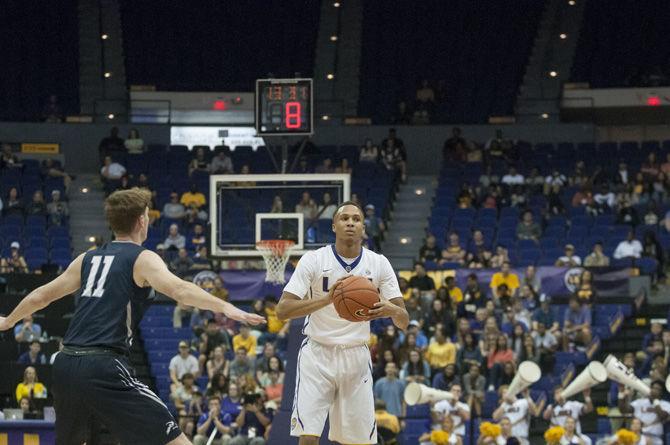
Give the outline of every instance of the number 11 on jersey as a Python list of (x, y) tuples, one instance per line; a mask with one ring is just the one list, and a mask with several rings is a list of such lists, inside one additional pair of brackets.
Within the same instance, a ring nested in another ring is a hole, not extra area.
[[(81, 295), (87, 297), (103, 297), (105, 282), (114, 259), (113, 255), (102, 256), (97, 255), (92, 257), (91, 262), (92, 266), (87, 279), (86, 286)], [(96, 279), (100, 266), (100, 262), (104, 262), (102, 272), (96, 283)], [(95, 290), (93, 290), (94, 284), (95, 286)]]

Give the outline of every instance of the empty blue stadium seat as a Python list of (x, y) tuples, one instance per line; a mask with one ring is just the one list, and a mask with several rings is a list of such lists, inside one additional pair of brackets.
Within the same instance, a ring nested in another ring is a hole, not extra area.
[(411, 405), (407, 405), (406, 414), (406, 418), (426, 418), (430, 417), (430, 404), (426, 403), (425, 404)]
[(405, 427), (404, 432), (408, 434), (421, 434), (430, 431), (430, 419), (419, 419), (409, 418), (405, 420)]
[(659, 264), (655, 258), (647, 257), (643, 257), (635, 260), (635, 265), (640, 269), (640, 273), (644, 275), (652, 275), (657, 273)]
[(69, 237), (69, 235), (67, 227), (54, 225), (51, 225), (47, 230), (47, 235), (50, 237)]
[(26, 218), (25, 225), (31, 227), (41, 227), (45, 228), (46, 226), (46, 217), (41, 215), (28, 215)]
[(32, 237), (28, 238), (27, 245), (31, 248), (39, 248), (46, 249), (48, 246), (47, 238), (44, 236), (30, 236)]
[(559, 242), (559, 238), (553, 237), (549, 237), (545, 235), (544, 237), (540, 239), (539, 245), (542, 250), (556, 249), (560, 247)]
[(46, 227), (40, 226), (28, 226), (24, 228), (24, 234), (25, 236), (30, 238), (35, 237), (46, 237)]

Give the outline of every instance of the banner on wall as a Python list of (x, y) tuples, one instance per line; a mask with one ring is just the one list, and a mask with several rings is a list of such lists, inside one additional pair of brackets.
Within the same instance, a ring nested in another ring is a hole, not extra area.
[[(265, 270), (227, 270), (220, 273), (232, 301), (246, 301), (254, 299), (262, 299), (267, 295), (273, 295), (278, 298), (281, 294), (283, 287), (265, 282)], [(579, 277), (585, 269), (578, 267), (574, 268), (554, 267), (538, 267), (536, 271), (537, 275), (541, 280), (542, 292), (553, 297), (568, 296), (575, 292)], [(632, 269), (591, 268), (598, 299), (610, 297), (619, 297), (629, 295), (629, 281), (632, 274)], [(467, 276), (474, 272), (482, 288), (487, 288), (494, 273), (499, 271), (495, 269), (459, 269), (455, 270), (428, 272), (429, 276), (433, 277), (437, 288), (442, 287), (444, 276), (455, 276), (458, 287), (465, 288)], [(524, 275), (525, 269), (517, 268), (511, 271), (517, 274), (521, 282)], [(402, 271), (398, 274), (408, 279), (414, 272)], [(292, 272), (287, 271), (285, 275), (287, 283)]]
[[(569, 268), (561, 267), (538, 267), (535, 272), (540, 279), (542, 292), (550, 296), (566, 296), (575, 292), (579, 278), (585, 269), (580, 267)], [(598, 268), (596, 269), (589, 269), (593, 274), (594, 283), (598, 293), (598, 298), (605, 297), (626, 296), (629, 292), (629, 280), (633, 273), (630, 268), (620, 269)], [(466, 285), (467, 276), (474, 272), (477, 276), (480, 284), (490, 283), (492, 275), (499, 270), (489, 269), (484, 270), (460, 269), (455, 272), (457, 284), (461, 288)], [(517, 274), (521, 281), (524, 275), (525, 269), (517, 268), (512, 271)]]

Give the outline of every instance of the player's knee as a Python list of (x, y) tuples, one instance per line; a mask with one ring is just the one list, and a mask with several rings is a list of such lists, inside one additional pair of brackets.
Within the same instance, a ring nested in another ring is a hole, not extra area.
[(306, 436), (300, 436), (299, 443), (299, 445), (318, 445), (319, 437), (315, 436), (308, 436), (304, 435)]

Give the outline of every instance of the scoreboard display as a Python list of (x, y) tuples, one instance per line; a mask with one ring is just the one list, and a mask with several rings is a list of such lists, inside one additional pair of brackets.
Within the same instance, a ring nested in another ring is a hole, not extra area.
[(256, 84), (256, 98), (255, 102), (256, 128), (258, 136), (287, 135), (311, 135), (313, 131), (313, 112), (312, 79), (257, 79)]

